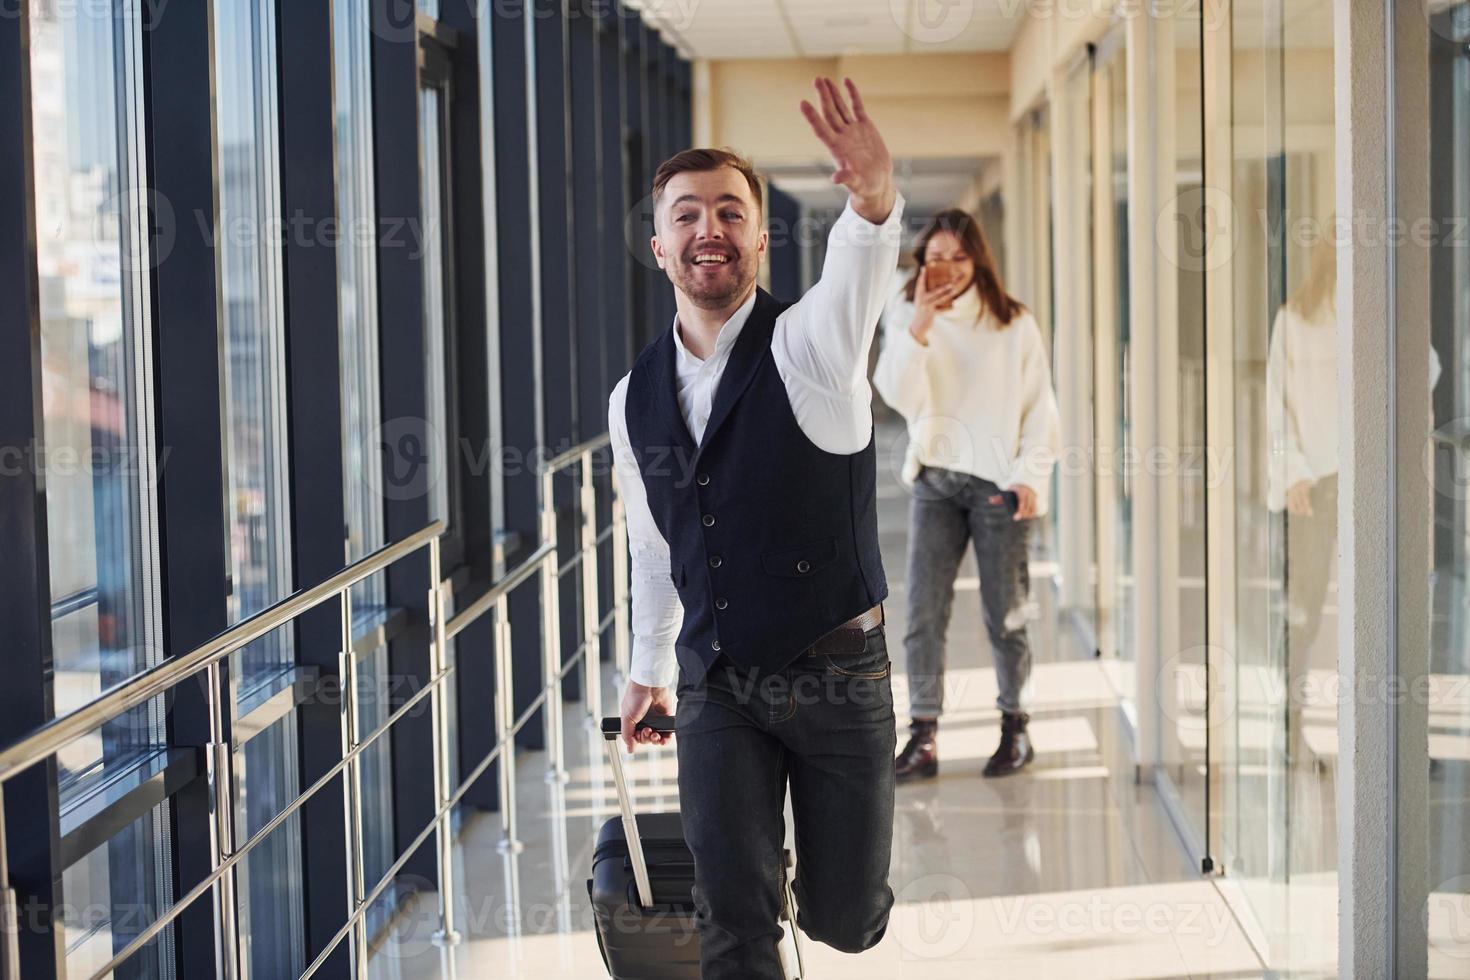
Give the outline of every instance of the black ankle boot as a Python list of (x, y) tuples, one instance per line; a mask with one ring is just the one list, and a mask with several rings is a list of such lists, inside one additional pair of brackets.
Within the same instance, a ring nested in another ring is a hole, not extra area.
[(938, 763), (936, 742), (937, 730), (937, 720), (914, 719), (910, 726), (910, 738), (895, 760), (895, 776), (897, 781), (901, 782), (916, 778), (930, 778), (937, 775)]
[(990, 777), (1009, 775), (1018, 772), (1034, 759), (1034, 751), (1027, 733), (1028, 714), (1002, 712), (1002, 732), (999, 746), (985, 766), (984, 775)]

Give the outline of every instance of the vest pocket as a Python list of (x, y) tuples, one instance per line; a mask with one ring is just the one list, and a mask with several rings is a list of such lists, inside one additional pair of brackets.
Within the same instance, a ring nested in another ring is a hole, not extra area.
[(768, 574), (781, 577), (796, 578), (806, 578), (834, 562), (837, 557), (837, 543), (833, 536), (813, 540), (800, 545), (762, 553), (762, 565)]
[(671, 579), (676, 588), (683, 588), (686, 583), (686, 574), (683, 562), (674, 561), (671, 565)]

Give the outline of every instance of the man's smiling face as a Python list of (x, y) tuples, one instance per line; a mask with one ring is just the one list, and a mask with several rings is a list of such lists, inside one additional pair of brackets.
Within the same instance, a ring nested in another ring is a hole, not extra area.
[(688, 171), (675, 175), (663, 189), (655, 211), (656, 233), (650, 244), (657, 261), (676, 288), (698, 307), (718, 310), (747, 295), (755, 281), (760, 259), (767, 246), (767, 234), (762, 228), (761, 214), (744, 176), (729, 166), (709, 171)]

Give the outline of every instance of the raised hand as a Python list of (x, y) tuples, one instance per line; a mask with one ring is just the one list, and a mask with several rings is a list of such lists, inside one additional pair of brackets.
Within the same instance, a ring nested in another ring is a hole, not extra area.
[(881, 223), (889, 216), (895, 200), (891, 156), (876, 126), (867, 114), (860, 94), (851, 80), (844, 80), (851, 102), (850, 106), (831, 79), (819, 77), (814, 82), (819, 98), (820, 111), (805, 99), (801, 103), (801, 109), (816, 136), (821, 140), (831, 155), (836, 169), (832, 181), (848, 188), (855, 211), (870, 222)]

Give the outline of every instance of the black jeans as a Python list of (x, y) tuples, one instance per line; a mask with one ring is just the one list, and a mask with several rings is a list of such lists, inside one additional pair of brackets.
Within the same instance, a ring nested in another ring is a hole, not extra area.
[(894, 811), (893, 759), (896, 740), (890, 665), (883, 625), (869, 629), (861, 654), (803, 655), (779, 673), (761, 675), (719, 657), (699, 684), (679, 683), (676, 722), (679, 790), (684, 832), (696, 862), (694, 895), (704, 980), (781, 980), (778, 953), (785, 793), (789, 781), (795, 827), (796, 871), (794, 881), (799, 927), (810, 937), (846, 952), (860, 952), (876, 944), (885, 932), (894, 897), (888, 882)]

